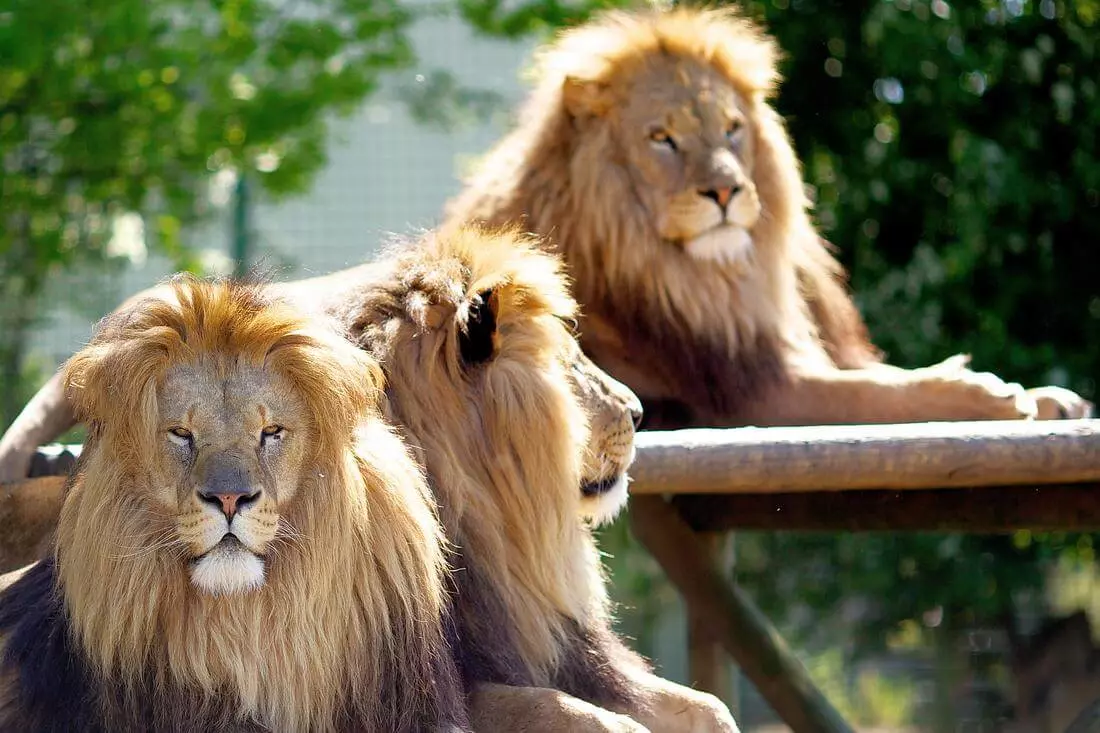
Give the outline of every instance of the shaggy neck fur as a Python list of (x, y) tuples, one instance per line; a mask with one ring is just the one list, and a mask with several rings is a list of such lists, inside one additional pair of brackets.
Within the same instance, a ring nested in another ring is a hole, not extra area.
[[(382, 455), (350, 456), (321, 465), (299, 490), (300, 502), (284, 517), (293, 529), (267, 559), (267, 582), (258, 590), (243, 596), (214, 597), (197, 592), (189, 581), (184, 561), (170, 548), (168, 524), (156, 525), (157, 511), (143, 504), (137, 478), (121, 473), (109, 456), (92, 456), (63, 508), (58, 537), (57, 572), (62, 628), (52, 633), (73, 637), (73, 651), (89, 667), (90, 699), (97, 702), (104, 729), (139, 729), (155, 718), (166, 729), (263, 728), (282, 731), (416, 731), (448, 723), (461, 724), (461, 695), (454, 671), (442, 656), (441, 589), (424, 580), (440, 578), (432, 513), (411, 516), (405, 489), (371, 470)], [(370, 441), (380, 452), (403, 449), (394, 436), (381, 428)], [(417, 526), (416, 535), (394, 539), (395, 528)]]
[[(486, 629), (486, 642), (515, 629), (513, 641), (531, 683), (545, 685), (553, 678), (572, 621), (595, 628), (607, 623), (607, 602), (593, 538), (579, 518), (580, 456), (578, 446), (586, 419), (576, 406), (566, 416), (559, 405), (576, 405), (563, 374), (517, 390), (512, 374), (488, 375), (484, 391), (515, 410), (505, 421), (492, 414), (479, 416), (479, 435), (442, 435), (438, 426), (463, 424), (461, 408), (455, 404), (452, 415), (439, 414), (448, 407), (433, 405), (432, 409), (409, 409), (407, 397), (420, 392), (413, 370), (396, 370), (388, 376), (392, 405), (414, 444), (421, 446), (428, 472), (443, 507), (444, 524), (463, 557), (467, 579), (494, 594), (507, 620), (505, 627)], [(461, 594), (458, 603), (461, 616), (475, 622), (481, 608), (464, 606), (468, 598)]]
[[(438, 370), (451, 371), (430, 354), (428, 372), (394, 363), (387, 366), (387, 396), (396, 421), (407, 430), (409, 443), (417, 447), (439, 501), (444, 528), (461, 555), (454, 563), (456, 653), (467, 688), (482, 682), (557, 688), (596, 703), (630, 700), (629, 686), (609, 660), (630, 655), (610, 630), (604, 578), (592, 534), (580, 518), (581, 448), (586, 438), (586, 421), (560, 365), (546, 355), (539, 365), (503, 363), (485, 364), (480, 385), (426, 391), (422, 385), (442, 378)], [(439, 398), (465, 390), (493, 396), (465, 402)], [(464, 379), (455, 365), (446, 381), (461, 383)], [(398, 353), (409, 353), (415, 349), (388, 346)]]

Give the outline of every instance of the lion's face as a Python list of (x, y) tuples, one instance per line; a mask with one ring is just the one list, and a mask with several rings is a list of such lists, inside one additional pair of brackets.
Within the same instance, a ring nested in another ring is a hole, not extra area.
[(209, 362), (199, 362), (171, 367), (157, 393), (159, 420), (153, 487), (159, 492), (155, 499), (174, 516), (175, 531), (184, 548), (193, 585), (210, 594), (242, 593), (264, 584), (264, 559), (279, 528), (280, 508), (293, 498), (306, 451), (304, 409), (294, 390), (280, 376), (253, 365), (220, 374)]
[[(564, 375), (570, 386), (570, 393), (559, 397), (569, 401), (564, 414), (574, 415), (572, 433), (578, 437), (580, 510), (581, 517), (600, 523), (614, 518), (627, 500), (628, 470), (635, 457), (634, 432), (642, 417), (642, 404), (631, 390), (599, 368), (586, 356), (564, 321), (549, 314), (529, 314), (516, 306), (521, 299), (512, 294), (502, 297), (494, 290), (487, 290), (473, 296), (457, 309), (457, 316), (466, 313), (465, 322), (459, 324), (459, 357), (474, 377), (489, 370), (502, 374), (515, 373), (513, 388), (522, 389), (522, 383), (553, 385)], [(530, 359), (530, 344), (541, 341), (547, 360)], [(492, 390), (476, 390), (471, 397), (481, 402), (490, 402), (496, 398)], [(538, 431), (543, 421), (535, 419), (521, 429)], [(517, 369), (530, 372), (522, 382)]]
[(564, 98), (582, 125), (605, 126), (614, 145), (590, 148), (588, 154), (613, 156), (625, 162), (624, 174), (632, 178), (630, 188), (667, 245), (681, 247), (693, 258), (735, 263), (751, 255), (751, 231), (761, 216), (761, 205), (753, 178), (753, 131), (749, 105), (718, 71), (693, 59), (669, 55), (653, 55), (633, 69), (623, 70), (609, 85), (594, 89), (591, 83), (566, 82)]
[(534, 243), (514, 234), (468, 229), (446, 236), (431, 236), (393, 265), (396, 282), (365, 294), (365, 304), (350, 329), (386, 366), (390, 407), (409, 430), (430, 471), (459, 487), (464, 484), (453, 474), (460, 469), (442, 466), (447, 455), (498, 493), (496, 500), (526, 517), (550, 507), (571, 522), (577, 514), (602, 521), (614, 515), (626, 499), (627, 471), (634, 457), (634, 428), (642, 407), (633, 393), (585, 358), (571, 329), (577, 305), (569, 295), (559, 259), (540, 251)]
[(589, 438), (584, 459), (581, 488), (583, 515), (599, 523), (612, 519), (626, 503), (628, 480), (627, 472), (635, 457), (634, 432), (642, 417), (641, 403), (631, 390), (599, 368), (577, 348), (573, 356), (571, 371), (574, 388), (589, 419)]

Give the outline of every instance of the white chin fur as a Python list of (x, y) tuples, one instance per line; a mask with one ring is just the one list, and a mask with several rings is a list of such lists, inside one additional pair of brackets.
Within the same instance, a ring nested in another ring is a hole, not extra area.
[(629, 477), (624, 473), (610, 489), (596, 497), (589, 498), (584, 508), (585, 513), (593, 522), (596, 527), (608, 523), (614, 519), (626, 504), (628, 497), (628, 491)]
[(226, 548), (218, 547), (202, 558), (191, 568), (191, 582), (199, 589), (212, 595), (224, 595), (249, 592), (263, 585), (265, 577), (264, 563), (259, 557), (241, 548)]
[(689, 256), (694, 259), (727, 265), (731, 265), (747, 261), (751, 257), (753, 244), (750, 233), (744, 229), (728, 225), (714, 228), (686, 242), (685, 249)]

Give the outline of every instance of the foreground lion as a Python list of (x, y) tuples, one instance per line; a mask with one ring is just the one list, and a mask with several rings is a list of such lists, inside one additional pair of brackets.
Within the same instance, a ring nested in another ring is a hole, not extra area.
[(363, 353), (244, 286), (179, 281), (159, 298), (144, 300), (106, 320), (90, 345), (71, 359), (61, 375), (77, 413), (90, 422), (91, 436), (61, 513), (55, 556), (30, 568), (0, 596), (4, 683), (0, 689), (0, 726), (3, 730), (64, 731), (151, 730), (418, 731), (464, 724), (464, 702), (442, 629), (445, 606), (442, 539), (423, 477), (401, 442), (381, 421), (379, 369)]
[(377, 264), (296, 285), (300, 298), (323, 293), (350, 337), (377, 357), (385, 370), (389, 411), (424, 461), (451, 542), (457, 546), (456, 599), (459, 643), (455, 654), (471, 692), (473, 728), (478, 731), (640, 730), (638, 723), (653, 731), (735, 731), (730, 712), (714, 697), (659, 679), (612, 633), (602, 570), (587, 518), (599, 521), (614, 516), (626, 500), (626, 472), (634, 457), (634, 423), (642, 417), (635, 396), (586, 360), (566, 325), (576, 313), (557, 259), (538, 252), (536, 244), (509, 235), (462, 231), (447, 237), (432, 237)]
[(582, 344), (593, 360), (641, 396), (650, 427), (765, 425), (1088, 416), (1092, 406), (1068, 390), (1048, 388), (1026, 392), (989, 374), (971, 372), (962, 356), (925, 369), (905, 370), (881, 364), (842, 281), (843, 271), (812, 227), (797, 160), (781, 120), (766, 100), (778, 82), (774, 41), (732, 11), (681, 8), (667, 12), (613, 13), (565, 33), (541, 55), (538, 84), (515, 129), (490, 152), (464, 192), (447, 207), (451, 225), (480, 220), (493, 225), (520, 224), (546, 238), (565, 257), (583, 313)]

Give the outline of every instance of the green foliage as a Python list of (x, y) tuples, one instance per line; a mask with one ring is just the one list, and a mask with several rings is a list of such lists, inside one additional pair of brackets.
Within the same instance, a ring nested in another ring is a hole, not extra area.
[(1091, 397), (1100, 360), (1100, 301), (1095, 294), (1092, 244), (1100, 233), (1100, 151), (1095, 132), (1100, 122), (1097, 68), (1098, 4), (1024, 0), (949, 4), (943, 0), (835, 3), (813, 0), (754, 2), (750, 10), (765, 19), (787, 53), (784, 69), (787, 79), (778, 100), (817, 195), (817, 217), (824, 233), (839, 245), (876, 341), (899, 365), (923, 365), (958, 351), (973, 352), (976, 365), (1028, 383), (1063, 382)]
[(627, 4), (613, 0), (586, 0), (574, 3), (563, 3), (558, 0), (533, 0), (529, 2), (503, 2), (499, 0), (458, 0), (457, 5), (460, 15), (475, 28), (489, 35), (507, 38), (517, 38), (534, 33), (550, 31), (561, 27), (574, 25), (587, 19), (595, 12), (603, 8), (613, 7)]
[[(816, 216), (824, 234), (838, 244), (875, 340), (899, 365), (923, 365), (960, 351), (973, 353), (976, 365), (1029, 384), (1061, 382), (1093, 397), (1100, 358), (1100, 313), (1091, 245), (1100, 235), (1100, 103), (1096, 80), (1099, 4), (1019, 1), (947, 4), (943, 0), (833, 3), (813, 0), (754, 2), (750, 10), (765, 19), (786, 52), (785, 82), (776, 104), (787, 119), (817, 199)], [(1044, 587), (1043, 569), (1057, 556), (1077, 553), (1086, 539), (1062, 534), (1015, 538), (929, 535), (834, 537), (782, 534), (741, 536), (744, 561), (742, 577), (773, 612), (791, 608), (792, 597), (817, 609), (834, 608), (845, 598), (867, 601), (859, 628), (863, 644), (876, 645), (901, 622), (938, 609), (949, 628), (996, 622), (1025, 596)]]
[[(141, 212), (154, 247), (171, 257), (182, 270), (199, 266), (180, 236), (186, 225), (208, 211), (202, 188), (209, 172), (230, 169), (255, 179), (271, 194), (302, 191), (325, 162), (326, 114), (349, 111), (374, 88), (382, 71), (411, 62), (405, 31), (412, 16), (395, 0), (305, 0), (288, 4), (274, 0), (13, 0), (0, 11), (0, 196), (4, 202), (0, 227), (0, 301), (4, 322), (0, 335), (0, 382), (11, 384), (19, 373), (27, 335), (41, 310), (37, 301), (50, 274), (112, 258), (110, 243), (116, 217), (126, 212)], [(10, 420), (18, 404), (9, 397), (0, 408), (0, 426)]]
[(396, 95), (406, 106), (411, 117), (421, 125), (446, 130), (455, 130), (508, 111), (503, 96), (496, 92), (464, 86), (449, 71), (434, 69), (424, 74), (418, 74), (413, 83), (405, 83), (398, 86)]

